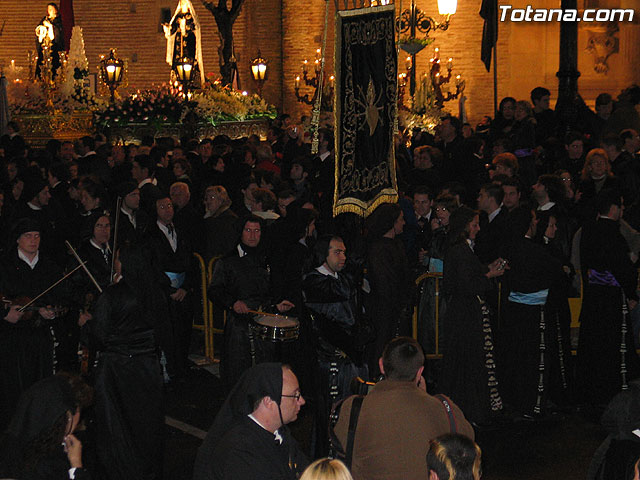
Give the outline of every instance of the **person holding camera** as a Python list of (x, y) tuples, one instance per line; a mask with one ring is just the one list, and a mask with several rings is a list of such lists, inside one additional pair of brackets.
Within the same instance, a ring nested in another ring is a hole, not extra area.
[[(388, 343), (378, 363), (385, 378), (377, 383), (362, 401), (353, 437), (351, 469), (354, 479), (383, 480), (404, 480), (423, 479), (427, 466), (425, 460), (430, 440), (446, 433), (456, 432), (474, 438), (473, 429), (458, 406), (445, 396), (430, 396), (426, 391), (426, 383), (422, 376), (425, 358), (423, 351), (418, 342), (409, 337), (398, 337)], [(349, 432), (352, 415), (357, 415), (357, 402), (363, 397), (353, 396), (343, 402), (334, 432), (343, 449), (349, 450)]]

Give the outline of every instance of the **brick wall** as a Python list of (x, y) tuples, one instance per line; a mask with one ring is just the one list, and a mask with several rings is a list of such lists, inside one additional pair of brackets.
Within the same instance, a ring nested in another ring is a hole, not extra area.
[[(302, 59), (312, 59), (322, 40), (325, 2), (320, 0), (246, 0), (234, 28), (236, 57), (239, 65), (242, 88), (251, 91), (256, 89), (249, 70), (249, 62), (259, 51), (269, 62), (268, 78), (263, 93), (267, 100), (297, 118), (310, 112), (311, 108), (296, 101), (293, 89), (294, 75), (300, 72)], [(118, 48), (119, 55), (129, 60), (129, 82), (132, 89), (147, 87), (168, 80), (170, 67), (164, 62), (166, 42), (159, 26), (162, 8), (176, 9), (177, 0), (74, 0), (75, 23), (82, 27), (91, 71), (95, 73), (99, 56), (113, 47)], [(498, 98), (508, 95), (526, 99), (533, 86), (546, 85), (554, 94), (557, 90), (558, 24), (512, 24), (500, 23), (498, 50)], [(425, 71), (434, 46), (439, 46), (443, 57), (453, 57), (455, 70), (466, 80), (467, 111), (472, 123), (493, 110), (493, 73), (486, 72), (480, 58), (480, 42), (482, 31), (482, 20), (478, 14), (482, 0), (459, 0), (457, 12), (448, 31), (432, 33), (436, 41), (417, 56), (417, 70), (419, 74)], [(606, 76), (593, 72), (593, 60), (585, 51), (587, 36), (581, 25), (579, 43), (579, 67), (582, 73), (580, 85), (586, 100), (592, 100), (601, 90), (616, 94), (625, 86), (640, 79), (639, 71), (633, 68), (640, 60), (640, 24), (622, 25), (619, 35), (621, 41), (620, 52), (610, 58), (611, 71)], [(7, 22), (0, 44), (0, 60), (6, 64), (13, 58), (19, 66), (25, 66), (27, 51), (34, 48), (34, 28), (45, 13), (47, 1), (3, 0), (1, 23), (5, 17)], [(213, 17), (199, 0), (194, 0), (194, 5), (202, 26), (203, 51), (205, 71), (219, 74), (218, 35)], [(330, 2), (327, 42), (328, 61), (325, 69), (333, 74), (334, 22), (334, 2)], [(417, 6), (429, 15), (438, 17), (436, 0), (417, 0)], [(535, 6), (556, 6), (558, 0), (539, 0)], [(514, 7), (529, 4), (531, 0), (512, 0)], [(410, 2), (406, 0), (401, 8), (408, 8)], [(447, 107), (457, 112), (457, 104)]]

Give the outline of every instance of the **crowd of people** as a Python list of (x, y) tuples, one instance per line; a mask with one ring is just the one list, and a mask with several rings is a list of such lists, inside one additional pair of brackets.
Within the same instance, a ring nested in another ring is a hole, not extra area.
[[(350, 212), (332, 216), (335, 161), (333, 130), (320, 128), (318, 154), (310, 155), (310, 133), (282, 114), (261, 138), (141, 138), (139, 144), (112, 144), (101, 134), (63, 142), (51, 139), (43, 150), (29, 148), (14, 122), (0, 142), (0, 291), (3, 297), (0, 328), (0, 428), (15, 438), (8, 474), (28, 479), (50, 462), (65, 466), (57, 450), (64, 437), (70, 466), (81, 479), (74, 417), (82, 405), (65, 391), (72, 380), (41, 383), (57, 372), (80, 372), (92, 386), (96, 457), (91, 469), (95, 478), (161, 478), (163, 388), (179, 388), (190, 367), (192, 324), (201, 313), (201, 278), (194, 252), (215, 264), (207, 292), (218, 322), (225, 318), (220, 377), (230, 395), (199, 452), (195, 478), (252, 478), (259, 444), (266, 478), (295, 478), (310, 461), (283, 426), (294, 420), (306, 397), (314, 417), (311, 458), (324, 457), (352, 443), (349, 455), (354, 478), (422, 478), (430, 439), (455, 431), (473, 438), (473, 428), (516, 419), (534, 420), (563, 407), (586, 406), (599, 412), (639, 374), (636, 263), (640, 249), (640, 115), (640, 87), (632, 86), (615, 101), (606, 93), (597, 97), (595, 113), (584, 106), (578, 123), (569, 127), (549, 108), (550, 92), (540, 86), (531, 91), (531, 100), (502, 99), (496, 118), (486, 117), (474, 128), (452, 116), (444, 117), (433, 135), (420, 130), (398, 133), (395, 146), (399, 192), (398, 203), (381, 205), (365, 220)], [(41, 430), (27, 434), (14, 424), (35, 384), (57, 391), (59, 409), (39, 418)], [(572, 358), (569, 299), (581, 290), (583, 299), (576, 359)], [(377, 383), (362, 402), (351, 397), (355, 378)], [(381, 416), (395, 419), (380, 439), (371, 423)], [(424, 427), (418, 420), (436, 411), (448, 412)], [(389, 447), (391, 437), (400, 452), (386, 459), (378, 453)], [(351, 431), (349, 420), (357, 404), (360, 429)], [(416, 338), (411, 340), (413, 307), (417, 305)], [(415, 278), (432, 273), (416, 287)], [(438, 359), (424, 364), (426, 353)]]

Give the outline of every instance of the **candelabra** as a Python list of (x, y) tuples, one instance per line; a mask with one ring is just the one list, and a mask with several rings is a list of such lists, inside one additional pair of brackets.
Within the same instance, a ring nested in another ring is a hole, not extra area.
[[(314, 105), (319, 93), (320, 77), (323, 74), (322, 111), (333, 111), (333, 102), (335, 83), (335, 75), (328, 76), (321, 71), (321, 49), (317, 48), (315, 55), (315, 59), (313, 63), (313, 77), (309, 73), (309, 62), (306, 58), (302, 63), (302, 67), (301, 74), (296, 75), (294, 79), (294, 90), (297, 100), (308, 105)], [(311, 87), (313, 90), (311, 97), (308, 93), (302, 94), (300, 93), (301, 86)]]
[(430, 77), (435, 99), (435, 103), (438, 108), (442, 108), (445, 102), (452, 100), (457, 99), (464, 90), (466, 84), (459, 73), (455, 77), (455, 94), (450, 91), (443, 92), (443, 85), (449, 84), (452, 78), (453, 62), (453, 58), (449, 57), (446, 66), (446, 74), (442, 70), (439, 48), (434, 48), (434, 55), (430, 60)]

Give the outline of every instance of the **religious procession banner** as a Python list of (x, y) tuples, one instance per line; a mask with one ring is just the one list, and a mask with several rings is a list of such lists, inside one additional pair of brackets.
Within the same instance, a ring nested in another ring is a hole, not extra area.
[(335, 51), (336, 69), (335, 114), (336, 123), (335, 136), (336, 167), (335, 172), (334, 215), (344, 212), (352, 212), (367, 217), (380, 203), (395, 203), (398, 197), (395, 167), (393, 135), (397, 104), (397, 61), (394, 24), (395, 17), (394, 5), (340, 11), (337, 12)]

